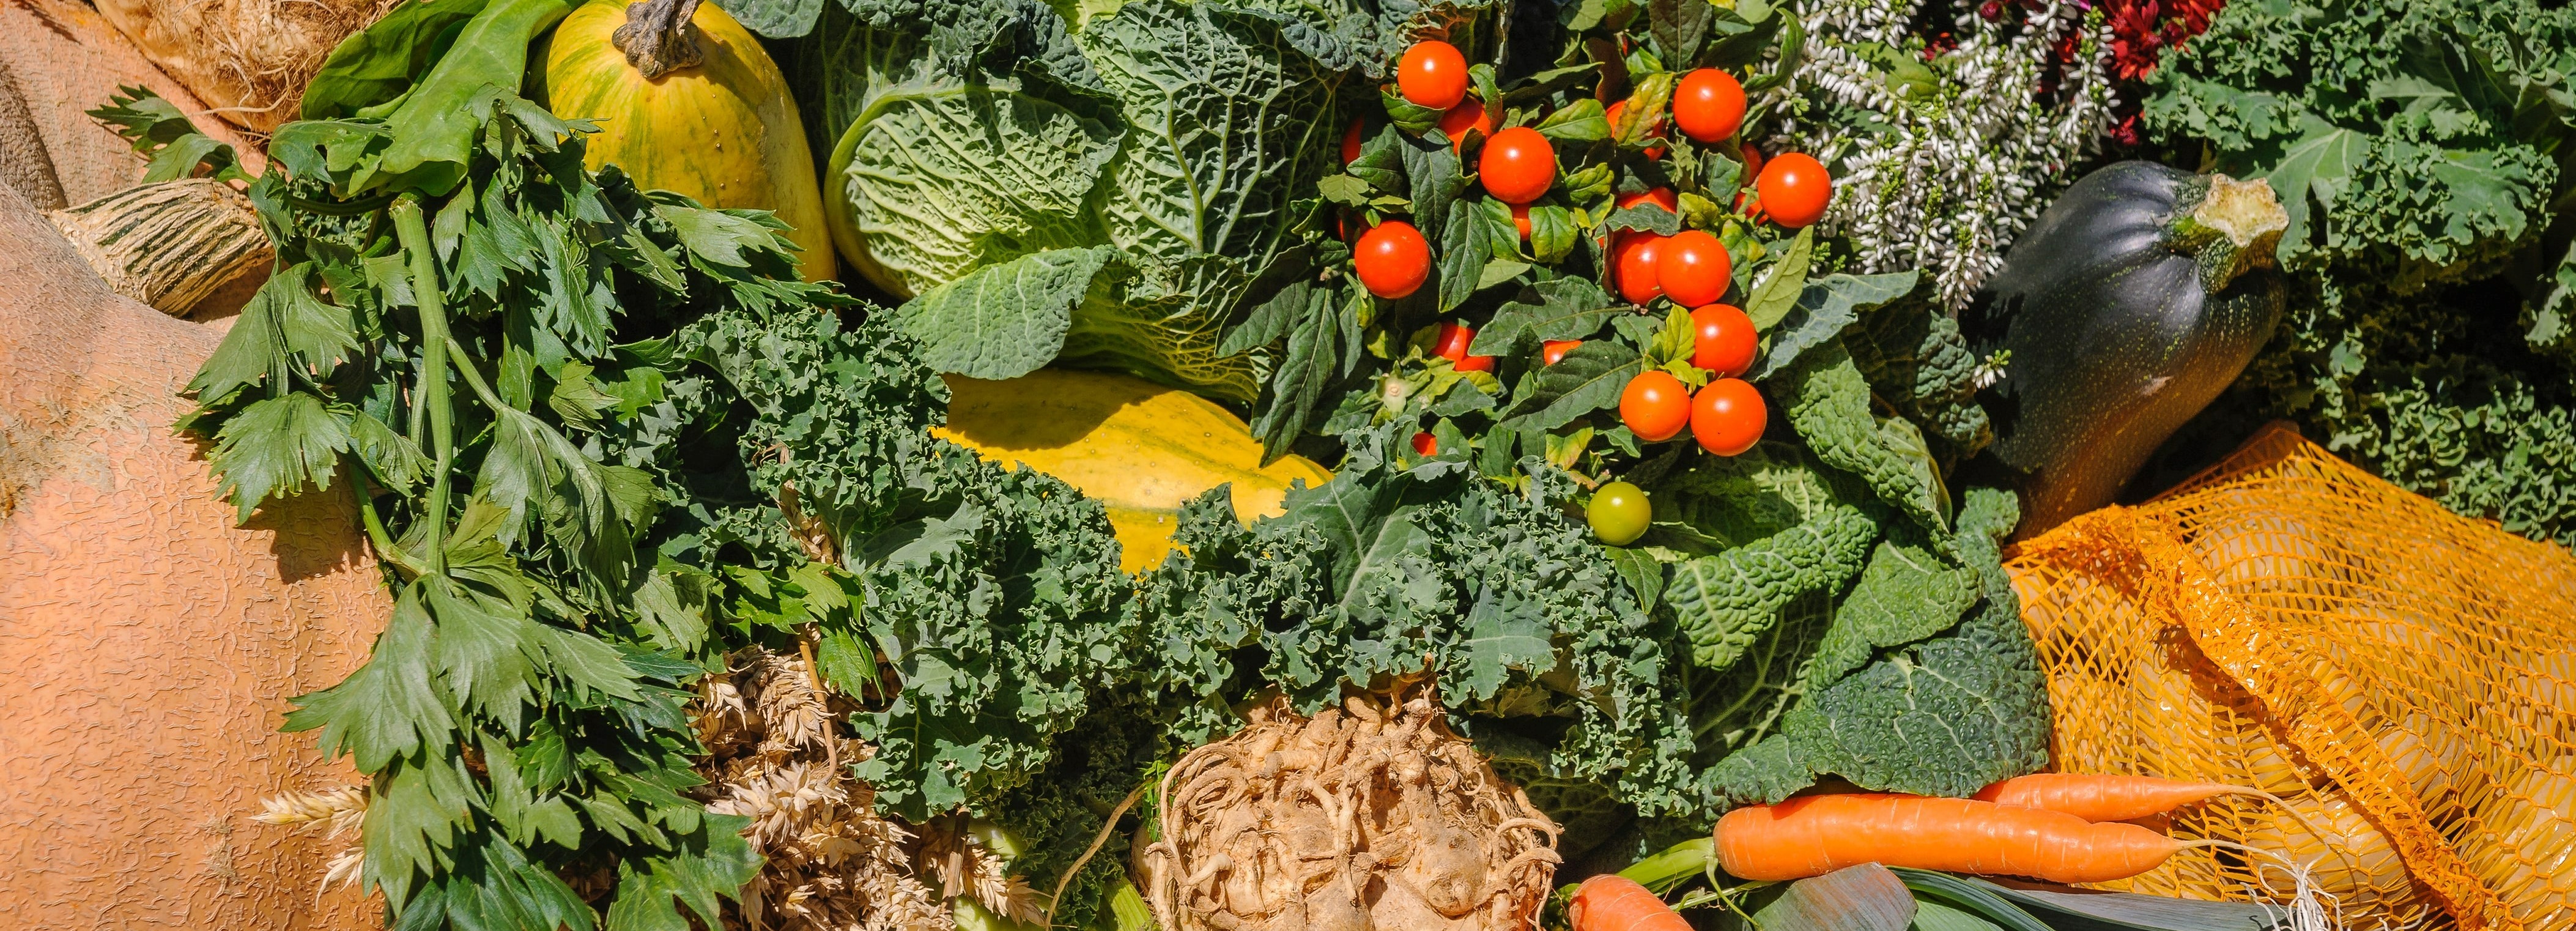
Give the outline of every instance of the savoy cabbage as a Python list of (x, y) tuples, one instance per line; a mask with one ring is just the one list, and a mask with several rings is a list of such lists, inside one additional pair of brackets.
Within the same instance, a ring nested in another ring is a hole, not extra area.
[(940, 370), (986, 378), (1014, 377), (1053, 361), (1126, 371), (1240, 404), (1255, 395), (1256, 356), (1216, 351), (1224, 320), (1294, 243), (1292, 211), (1333, 164), (1339, 130), (1330, 117), (1360, 86), (1363, 56), (1321, 10), (1153, 1), (1079, 11), (1075, 22), (1039, 0), (850, 0), (819, 11), (801, 52), (819, 139), (828, 139), (826, 211), (838, 246), (878, 288), (910, 300), (896, 312)]

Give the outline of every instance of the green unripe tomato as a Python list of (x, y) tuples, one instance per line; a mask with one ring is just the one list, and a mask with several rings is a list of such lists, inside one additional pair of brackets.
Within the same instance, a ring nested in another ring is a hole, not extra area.
[(1596, 490), (1587, 507), (1589, 527), (1601, 542), (1614, 546), (1624, 546), (1641, 537), (1651, 523), (1651, 509), (1646, 495), (1639, 487), (1624, 481), (1613, 481)]

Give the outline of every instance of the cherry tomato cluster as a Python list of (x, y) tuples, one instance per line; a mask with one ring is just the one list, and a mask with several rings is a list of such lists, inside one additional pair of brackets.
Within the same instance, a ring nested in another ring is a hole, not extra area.
[[(1745, 311), (1724, 302), (1734, 287), (1735, 257), (1717, 235), (1688, 227), (1670, 236), (1642, 230), (1619, 230), (1604, 240), (1604, 277), (1618, 297), (1642, 306), (1664, 298), (1688, 310), (1693, 342), (1687, 368), (1651, 369), (1631, 378), (1619, 397), (1619, 420), (1640, 442), (1669, 442), (1687, 429), (1701, 448), (1721, 457), (1741, 454), (1760, 442), (1768, 421), (1767, 402), (1744, 378), (1759, 355), (1758, 333)], [(1819, 221), (1831, 202), (1832, 179), (1819, 161), (1793, 151), (1768, 158), (1753, 145), (1737, 139), (1747, 117), (1746, 91), (1736, 77), (1716, 68), (1698, 68), (1675, 80), (1668, 109), (1646, 126), (1644, 156), (1658, 161), (1670, 152), (1665, 140), (1684, 139), (1704, 146), (1731, 142), (1745, 166), (1734, 206), (1742, 215), (1796, 230)], [(1472, 135), (1482, 139), (1475, 161), (1476, 181), (1491, 198), (1509, 206), (1515, 228), (1525, 242), (1532, 234), (1530, 207), (1557, 184), (1560, 172), (1551, 139), (1530, 126), (1495, 129), (1498, 113), (1471, 92), (1474, 83), (1464, 54), (1446, 41), (1422, 41), (1409, 48), (1396, 67), (1396, 89), (1406, 102), (1441, 113), (1435, 125), (1461, 153)], [(1420, 230), (1402, 220), (1388, 220), (1359, 235), (1354, 247), (1357, 276), (1370, 293), (1389, 300), (1412, 295), (1434, 276), (1431, 252)], [(1652, 520), (1645, 492), (1631, 483), (1614, 481), (1597, 488), (1586, 510), (1593, 530), (1604, 543), (1624, 545), (1642, 537)], [(1493, 372), (1495, 358), (1467, 354), (1476, 332), (1466, 324), (1445, 321), (1434, 339), (1433, 353), (1461, 372)], [(1613, 210), (1652, 205), (1680, 216), (1684, 204), (1672, 188), (1660, 187), (1616, 197)], [(1582, 340), (1544, 340), (1539, 354), (1544, 365), (1557, 365)], [(1354, 120), (1341, 143), (1346, 164), (1363, 153), (1363, 125)], [(1436, 455), (1440, 443), (1430, 432), (1418, 432), (1410, 442), (1417, 455)], [(1609, 104), (1604, 115), (1615, 128), (1628, 116), (1629, 100)]]

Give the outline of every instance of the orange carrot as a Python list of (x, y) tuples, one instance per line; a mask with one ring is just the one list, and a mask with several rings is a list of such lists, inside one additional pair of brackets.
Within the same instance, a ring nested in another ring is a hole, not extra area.
[(1865, 862), (1962, 873), (2021, 876), (2062, 883), (2095, 882), (2127, 878), (2154, 868), (2190, 845), (2135, 825), (2115, 823), (2092, 824), (2072, 814), (1972, 800), (1885, 794), (1835, 794), (1795, 798), (1776, 805), (1743, 807), (1722, 817), (1714, 833), (1722, 867), (1729, 873), (1746, 880), (1787, 880), (1811, 877)]
[(2260, 790), (2214, 783), (2185, 782), (2140, 776), (2042, 773), (2011, 778), (1989, 785), (1974, 796), (1978, 800), (2070, 814), (2089, 822), (2128, 821), (2163, 813), (2180, 806), (2221, 795), (2246, 795), (2273, 798)]
[(1690, 931), (1691, 926), (1652, 892), (1636, 881), (1614, 874), (1601, 874), (1589, 878), (1578, 887), (1567, 908), (1567, 915), (1573, 931)]

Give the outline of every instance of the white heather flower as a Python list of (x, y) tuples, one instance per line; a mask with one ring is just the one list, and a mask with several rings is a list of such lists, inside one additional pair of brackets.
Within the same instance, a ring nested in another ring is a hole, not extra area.
[[(1970, 5), (1952, 24), (1959, 46), (1928, 65), (1938, 77), (1934, 93), (1912, 101), (1891, 92), (1885, 70), (1860, 52), (1874, 43), (1909, 57), (1907, 26), (1919, 12), (1920, 0), (1791, 0), (1809, 35), (1805, 60), (1789, 83), (1769, 93), (1771, 103), (1787, 111), (1794, 98), (1805, 99), (1804, 120), (1783, 120), (1768, 149), (1809, 151), (1835, 167), (1835, 195), (1819, 232), (1849, 237), (1862, 272), (1926, 270), (1945, 306), (1960, 308), (2001, 265), (2003, 251), (2071, 178), (2069, 170), (2098, 144), (2114, 101), (2107, 76), (2108, 26), (2067, 0), (2044, 0), (2028, 13), (2008, 2), (2006, 15), (1989, 22)], [(2039, 92), (2053, 52), (2069, 36), (2077, 37), (2078, 55), (2050, 94)]]

